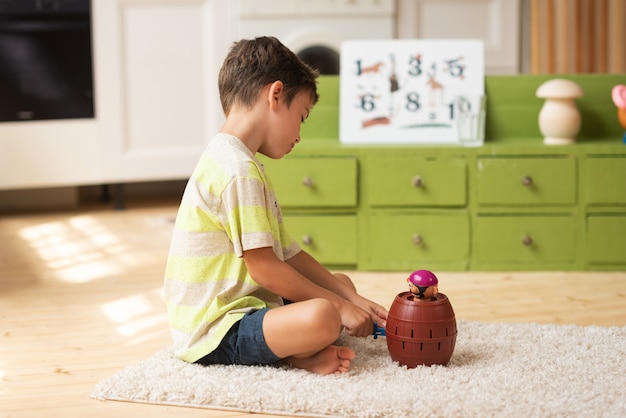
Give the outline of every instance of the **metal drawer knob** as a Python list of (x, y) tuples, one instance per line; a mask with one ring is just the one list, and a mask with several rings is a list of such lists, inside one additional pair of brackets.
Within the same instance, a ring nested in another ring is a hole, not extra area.
[(302, 179), (302, 183), (305, 187), (310, 188), (312, 188), (314, 185), (313, 179), (312, 178), (307, 176)]
[(311, 246), (313, 243), (313, 239), (312, 237), (308, 235), (305, 235), (302, 237), (302, 241), (303, 245), (307, 246)]
[(423, 185), (423, 180), (421, 176), (420, 175), (416, 175), (416, 176), (412, 178), (412, 185), (417, 188), (422, 187)]
[(522, 239), (522, 241), (523, 245), (528, 246), (532, 245), (533, 244), (533, 240), (531, 236), (527, 235), (525, 235)]
[(421, 246), (423, 243), (424, 242), (422, 236), (418, 234), (414, 234), (412, 237), (412, 241), (414, 245), (419, 246)]
[(528, 186), (528, 187), (533, 185), (533, 180), (531, 176), (524, 176), (522, 179), (522, 183), (524, 186)]

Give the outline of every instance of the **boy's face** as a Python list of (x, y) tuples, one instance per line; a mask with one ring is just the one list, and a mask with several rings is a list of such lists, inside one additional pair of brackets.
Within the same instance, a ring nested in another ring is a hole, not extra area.
[(269, 138), (268, 136), (266, 143), (258, 150), (263, 154), (271, 158), (278, 159), (289, 153), (300, 140), (300, 131), (301, 125), (309, 115), (312, 107), (312, 101), (310, 93), (306, 92), (300, 92), (294, 98), (289, 107), (281, 96), (280, 105), (273, 111)]

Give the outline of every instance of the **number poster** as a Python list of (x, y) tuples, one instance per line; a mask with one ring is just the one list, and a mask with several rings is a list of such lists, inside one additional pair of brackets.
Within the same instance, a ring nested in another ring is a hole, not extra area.
[(458, 115), (463, 112), (475, 114), (480, 111), (480, 105), (484, 91), (484, 55), (482, 40), (404, 40), (352, 40), (344, 41), (341, 48), (340, 86), (340, 139), (342, 143), (357, 144), (420, 144), (458, 144)]

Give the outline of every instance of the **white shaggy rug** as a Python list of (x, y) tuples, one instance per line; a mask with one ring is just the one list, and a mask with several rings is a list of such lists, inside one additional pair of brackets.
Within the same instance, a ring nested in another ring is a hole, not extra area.
[(357, 355), (350, 372), (342, 375), (320, 376), (286, 367), (202, 366), (187, 364), (174, 358), (170, 347), (139, 363), (129, 366), (97, 384), (91, 396), (96, 399), (136, 402), (295, 416), (388, 417), (626, 417), (626, 327), (585, 327), (570, 325), (490, 324), (460, 320), (455, 351), (448, 366), (419, 367), (409, 370), (391, 361), (384, 337), (361, 339), (342, 336), (342, 342), (354, 348)]

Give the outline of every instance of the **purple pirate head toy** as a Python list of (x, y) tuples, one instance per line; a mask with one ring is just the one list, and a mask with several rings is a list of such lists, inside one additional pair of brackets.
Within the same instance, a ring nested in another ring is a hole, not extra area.
[(410, 274), (407, 280), (410, 292), (419, 299), (429, 299), (438, 293), (438, 279), (431, 271), (425, 270), (417, 270)]

